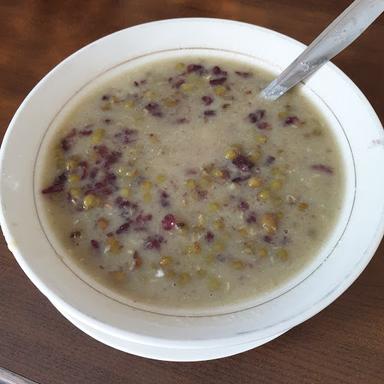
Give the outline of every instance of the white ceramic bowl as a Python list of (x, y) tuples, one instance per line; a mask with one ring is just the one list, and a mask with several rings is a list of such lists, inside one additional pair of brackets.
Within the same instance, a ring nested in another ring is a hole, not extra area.
[(376, 171), (375, 164), (384, 164), (384, 137), (381, 124), (367, 100), (350, 79), (332, 64), (327, 64), (307, 81), (302, 91), (318, 105), (331, 126), (342, 152), (346, 175), (343, 209), (334, 231), (314, 262), (305, 269), (302, 274), (278, 291), (260, 301), (248, 304), (248, 309), (240, 307), (226, 314), (197, 316), (165, 315), (142, 310), (124, 304), (88, 284), (86, 279), (74, 272), (52, 246), (51, 235), (38, 208), (35, 186), (39, 153), (44, 146), (43, 139), (48, 136), (67, 107), (82, 88), (102, 75), (107, 77), (110, 70), (118, 71), (136, 60), (147, 60), (174, 55), (218, 55), (256, 63), (278, 73), (292, 61), (306, 46), (270, 30), (238, 22), (213, 19), (176, 19), (149, 23), (120, 31), (95, 42), (75, 53), (56, 67), (35, 87), (22, 104), (10, 124), (1, 149), (1, 224), (8, 246), (29, 278), (70, 321), (93, 337), (116, 348), (139, 355), (158, 359), (180, 361), (203, 360), (226, 356), (249, 349), (268, 341), (312, 316), (331, 303), (357, 278), (374, 254), (384, 232), (384, 174)]

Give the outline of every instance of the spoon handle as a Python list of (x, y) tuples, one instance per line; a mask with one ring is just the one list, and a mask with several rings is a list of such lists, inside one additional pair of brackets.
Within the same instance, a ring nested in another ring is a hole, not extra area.
[(384, 0), (355, 0), (352, 4), (331, 23), (276, 79), (271, 82), (261, 93), (264, 98), (271, 100), (275, 100), (281, 96), (291, 88), (314, 72), (353, 42), (358, 37), (363, 33), (384, 10)]

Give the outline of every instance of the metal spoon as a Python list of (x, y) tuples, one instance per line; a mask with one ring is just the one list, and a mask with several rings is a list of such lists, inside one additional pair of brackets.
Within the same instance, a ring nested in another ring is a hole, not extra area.
[(331, 23), (285, 70), (262, 91), (260, 95), (269, 100), (275, 100), (281, 96), (298, 83), (306, 78), (344, 49), (363, 33), (384, 10), (384, 0), (356, 0)]

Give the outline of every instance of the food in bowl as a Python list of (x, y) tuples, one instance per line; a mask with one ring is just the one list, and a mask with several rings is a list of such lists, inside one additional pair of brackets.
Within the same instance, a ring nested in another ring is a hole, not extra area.
[(332, 132), (318, 110), (297, 89), (272, 102), (265, 101), (258, 95), (273, 76), (259, 68), (236, 61), (209, 57), (180, 57), (141, 65), (105, 82), (82, 99), (55, 133), (45, 160), (40, 196), (51, 227), (69, 257), (93, 279), (124, 296), (128, 302), (143, 304), (156, 308), (198, 309), (219, 307), (255, 298), (284, 285), (313, 260), (331, 232), (341, 207), (343, 194), (343, 174), (341, 156)]

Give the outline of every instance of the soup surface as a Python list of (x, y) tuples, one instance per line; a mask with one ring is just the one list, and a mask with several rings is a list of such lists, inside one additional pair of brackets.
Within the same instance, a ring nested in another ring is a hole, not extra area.
[(106, 81), (83, 97), (56, 132), (45, 160), (40, 196), (51, 228), (69, 258), (95, 281), (117, 293), (128, 302), (155, 308), (200, 309), (215, 308), (256, 298), (280, 287), (312, 261), (332, 230), (340, 209), (343, 190), (343, 173), (339, 151), (333, 135), (320, 114), (298, 90), (291, 92), (272, 103), (259, 98), (259, 92), (273, 78), (270, 74), (240, 62), (206, 57), (185, 57), (138, 66)]

